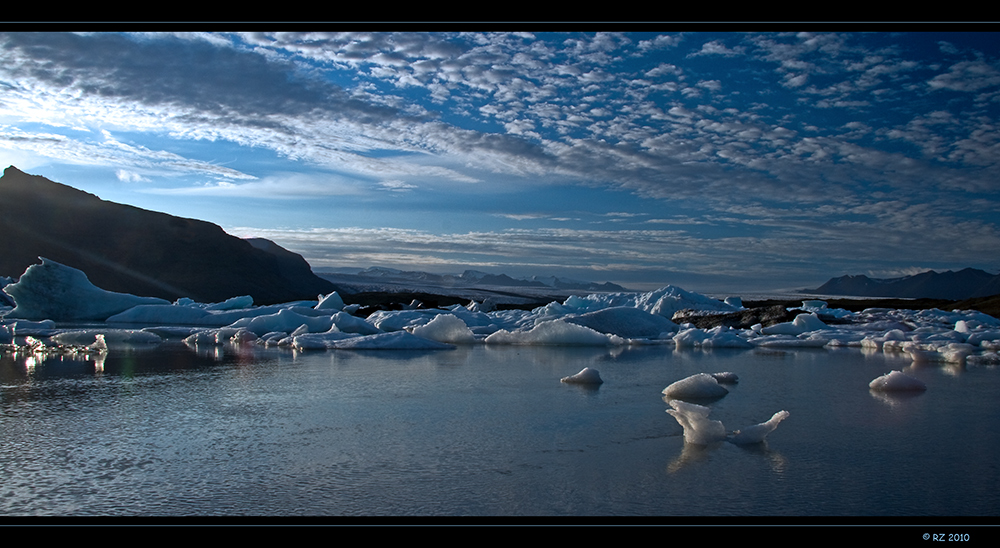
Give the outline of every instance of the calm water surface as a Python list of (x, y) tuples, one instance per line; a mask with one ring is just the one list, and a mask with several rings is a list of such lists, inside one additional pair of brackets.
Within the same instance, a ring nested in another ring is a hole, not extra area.
[[(149, 348), (115, 349), (100, 363), (84, 358), (52, 357), (36, 362), (7, 354), (0, 361), (0, 515), (117, 516), (435, 516), (749, 516), (992, 516), (1000, 514), (1000, 372), (992, 368), (935, 366), (906, 371), (929, 385), (926, 393), (901, 397), (874, 396), (866, 387), (873, 378), (910, 364), (907, 358), (858, 350), (676, 350), (667, 345), (621, 349), (552, 347), (472, 347), (433, 352), (384, 351), (295, 353), (285, 349), (220, 347), (196, 352), (178, 343)], [(762, 445), (746, 448), (723, 442), (709, 447), (687, 446), (660, 393), (666, 385), (696, 372), (734, 371), (741, 379), (726, 397), (710, 404), (712, 415), (732, 430), (763, 421), (782, 408), (792, 413)], [(606, 382), (597, 389), (559, 383), (559, 379), (585, 367), (597, 368)]]

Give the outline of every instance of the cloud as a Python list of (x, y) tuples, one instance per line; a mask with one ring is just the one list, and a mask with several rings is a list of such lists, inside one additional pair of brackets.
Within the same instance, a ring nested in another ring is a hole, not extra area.
[(326, 196), (337, 196), (360, 195), (365, 193), (363, 187), (356, 182), (337, 175), (290, 173), (278, 173), (251, 182), (235, 183), (228, 181), (214, 181), (192, 186), (176, 187), (146, 187), (141, 192), (154, 194), (198, 196), (205, 197), (210, 196), (234, 198), (243, 197), (274, 199), (303, 199)]

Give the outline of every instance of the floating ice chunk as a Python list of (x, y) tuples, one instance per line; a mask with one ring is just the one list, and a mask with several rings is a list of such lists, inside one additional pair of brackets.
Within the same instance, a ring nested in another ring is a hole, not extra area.
[(383, 331), (363, 319), (353, 316), (348, 313), (343, 311), (338, 311), (331, 318), (338, 329), (343, 332), (348, 333), (355, 333), (365, 335), (375, 334)]
[(455, 349), (454, 345), (434, 341), (413, 335), (404, 331), (390, 332), (364, 336), (355, 336), (335, 341), (327, 345), (328, 348), (358, 350), (438, 350)]
[(324, 296), (320, 294), (318, 303), (315, 307), (316, 310), (335, 310), (339, 311), (344, 309), (345, 303), (336, 291)]
[(712, 373), (711, 375), (718, 383), (731, 384), (738, 384), (738, 377), (735, 373), (731, 372), (719, 372), (717, 373)]
[(926, 390), (926, 385), (920, 380), (905, 374), (900, 371), (894, 371), (872, 380), (869, 386), (871, 390), (883, 392), (908, 391), (922, 391)]
[(108, 350), (108, 346), (105, 340), (105, 334), (95, 334), (95, 342), (88, 347), (88, 349), (101, 353), (106, 353)]
[(613, 335), (606, 335), (589, 328), (560, 320), (553, 320), (540, 323), (530, 330), (512, 332), (505, 330), (499, 330), (486, 338), (485, 342), (489, 344), (540, 345), (600, 346), (624, 344), (624, 340), (620, 337)]
[(222, 311), (226, 310), (243, 309), (249, 308), (253, 306), (253, 300), (252, 296), (239, 296), (230, 298), (223, 302), (206, 305), (204, 308), (207, 310)]
[(829, 327), (814, 313), (800, 314), (791, 322), (785, 322), (762, 328), (761, 332), (766, 335), (775, 334), (797, 335), (808, 332), (826, 329)]
[(693, 400), (702, 400), (720, 398), (728, 394), (728, 390), (720, 385), (719, 383), (713, 376), (706, 373), (699, 373), (677, 381), (665, 388), (662, 392), (664, 395), (672, 399)]
[(785, 419), (790, 415), (788, 411), (783, 410), (774, 414), (768, 421), (741, 429), (736, 431), (729, 441), (733, 443), (743, 445), (763, 442), (767, 435), (774, 431), (777, 427), (779, 423)]
[(754, 346), (741, 336), (739, 330), (725, 326), (718, 326), (706, 332), (707, 336), (701, 343), (702, 348), (751, 348)]
[(368, 322), (382, 331), (400, 331), (409, 328), (413, 328), (428, 323), (435, 316), (445, 312), (441, 310), (431, 309), (414, 309), (410, 310), (376, 311), (367, 318)]
[(585, 384), (602, 384), (603, 382), (598, 371), (588, 367), (586, 367), (575, 375), (564, 377), (560, 381), (564, 383)]
[(329, 330), (333, 324), (332, 317), (315, 317), (305, 316), (287, 309), (283, 309), (274, 314), (239, 319), (228, 326), (234, 328), (243, 328), (255, 334), (263, 334), (273, 331), (291, 331), (298, 326), (307, 325), (310, 332), (321, 332)]
[[(306, 333), (294, 334), (290, 337), (292, 346), (300, 350), (321, 350), (331, 348), (335, 348), (338, 342), (347, 339), (360, 337), (360, 335), (332, 330), (324, 333)], [(278, 344), (284, 344), (284, 338)]]
[(203, 325), (207, 324), (216, 326), (221, 326), (231, 322), (220, 323), (211, 321), (216, 317), (204, 309), (190, 306), (174, 304), (175, 305), (139, 305), (107, 318), (108, 323), (176, 325)]
[(628, 307), (612, 307), (604, 309), (585, 313), (578, 316), (568, 317), (565, 321), (590, 328), (601, 333), (610, 334), (629, 339), (646, 338), (657, 338), (663, 333), (677, 331), (678, 325), (669, 319), (634, 308)]
[(32, 320), (48, 319), (61, 322), (74, 321), (104, 321), (109, 317), (138, 305), (147, 304), (168, 304), (167, 300), (151, 297), (141, 297), (129, 294), (107, 291), (93, 285), (82, 271), (41, 257), (42, 264), (30, 265), (17, 282), (4, 287), (4, 291), (14, 299), (17, 306), (7, 314), (7, 318), (20, 318)]
[(230, 337), (229, 341), (235, 345), (252, 344), (258, 340), (258, 336), (253, 332), (245, 328), (241, 328), (234, 334)]
[(700, 445), (706, 445), (726, 439), (726, 429), (721, 421), (708, 419), (710, 408), (678, 400), (669, 400), (669, 405), (674, 409), (667, 409), (666, 412), (672, 415), (682, 427), (685, 442)]
[(107, 345), (158, 344), (162, 342), (162, 338), (154, 333), (146, 331), (121, 329), (82, 329), (63, 332), (50, 337), (50, 341), (57, 344), (70, 345), (89, 345), (94, 343), (98, 338)]
[(470, 344), (475, 343), (476, 339), (473, 333), (465, 323), (465, 322), (452, 314), (440, 314), (435, 317), (428, 323), (412, 329), (411, 333), (417, 336), (444, 343), (461, 344)]
[(684, 329), (677, 333), (673, 338), (674, 343), (677, 348), (693, 347), (701, 345), (702, 342), (708, 338), (708, 334), (704, 330), (697, 328), (687, 328), (689, 329)]

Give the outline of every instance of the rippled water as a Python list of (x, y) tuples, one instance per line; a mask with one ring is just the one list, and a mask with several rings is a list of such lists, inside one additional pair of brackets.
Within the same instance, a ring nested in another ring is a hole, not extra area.
[[(150, 348), (113, 349), (104, 361), (51, 357), (39, 362), (7, 354), (0, 359), (0, 515), (237, 516), (475, 515), (480, 516), (748, 516), (975, 516), (1000, 514), (1000, 398), (1000, 372), (992, 368), (934, 366), (907, 372), (929, 385), (925, 393), (896, 399), (871, 394), (866, 386), (874, 377), (909, 365), (909, 359), (854, 349), (778, 351), (752, 350), (680, 351), (667, 346), (600, 348), (477, 346), (437, 352), (376, 351), (295, 353), (282, 349), (224, 347), (196, 352), (178, 343)], [(707, 447), (685, 446), (680, 426), (666, 411), (660, 390), (677, 379), (699, 372), (734, 371), (742, 379), (725, 398), (711, 404), (712, 415), (730, 430), (761, 422), (782, 408), (792, 413), (761, 447), (739, 447), (725, 442)], [(585, 367), (597, 368), (606, 382), (597, 389), (559, 383), (559, 379)]]

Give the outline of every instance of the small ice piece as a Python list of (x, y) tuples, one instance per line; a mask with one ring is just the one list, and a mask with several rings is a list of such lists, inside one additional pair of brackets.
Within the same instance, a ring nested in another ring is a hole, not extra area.
[(205, 310), (222, 311), (235, 310), (251, 308), (253, 305), (253, 300), (252, 296), (247, 295), (245, 296), (241, 296), (233, 297), (219, 303), (209, 304), (205, 306)]
[(453, 314), (439, 314), (426, 324), (413, 328), (411, 332), (414, 335), (439, 342), (455, 344), (471, 344), (476, 341), (473, 333), (465, 323)]
[(789, 412), (785, 410), (781, 410), (773, 415), (768, 421), (744, 428), (736, 431), (730, 439), (731, 443), (742, 445), (758, 443), (763, 442), (767, 435), (775, 430), (780, 422), (789, 416)]
[(926, 385), (921, 381), (905, 374), (900, 371), (894, 371), (872, 380), (869, 385), (871, 390), (883, 392), (908, 391), (922, 391), (926, 390)]
[(94, 343), (87, 347), (90, 350), (95, 351), (99, 353), (107, 353), (108, 349), (104, 334), (96, 334)]
[(722, 421), (712, 420), (707, 418), (711, 410), (707, 407), (678, 400), (670, 400), (669, 403), (673, 409), (667, 409), (666, 412), (673, 416), (683, 428), (685, 442), (698, 445), (706, 445), (726, 439), (726, 431)]
[(598, 371), (588, 367), (586, 367), (575, 375), (564, 377), (560, 381), (564, 383), (585, 384), (599, 384), (603, 383)]
[(325, 296), (319, 294), (319, 302), (314, 308), (317, 310), (335, 310), (339, 311), (344, 309), (345, 305), (342, 299), (336, 291), (335, 291)]
[(697, 400), (720, 398), (728, 394), (728, 390), (720, 385), (714, 377), (706, 373), (698, 373), (676, 382), (665, 388), (662, 393), (666, 396), (672, 399)]
[(723, 384), (738, 384), (738, 377), (735, 373), (731, 372), (719, 372), (711, 374), (711, 375), (718, 383)]

